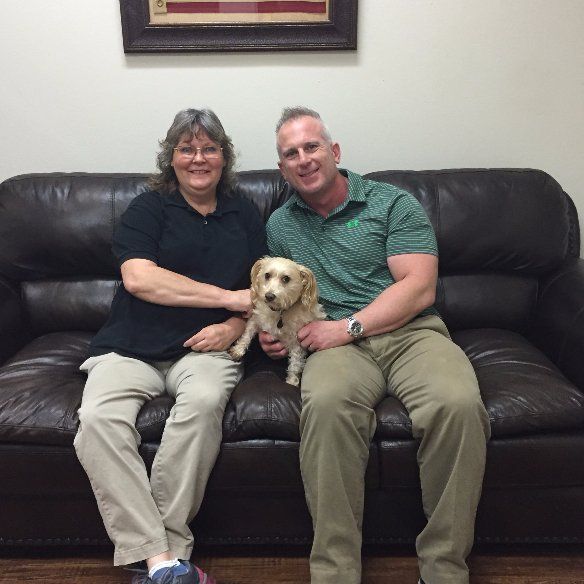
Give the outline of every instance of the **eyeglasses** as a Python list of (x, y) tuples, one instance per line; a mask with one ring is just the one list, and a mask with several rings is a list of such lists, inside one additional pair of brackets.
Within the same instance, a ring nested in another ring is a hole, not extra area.
[(318, 150), (324, 147), (324, 145), (318, 142), (308, 142), (304, 146), (297, 149), (296, 148), (288, 149), (282, 153), (282, 157), (287, 161), (294, 162), (298, 160), (300, 155), (300, 150), (302, 150), (305, 155), (311, 155), (315, 154)]
[(215, 145), (207, 145), (209, 146), (200, 147), (182, 146), (173, 148), (181, 158), (188, 159), (194, 159), (198, 151), (204, 159), (209, 160), (221, 157), (223, 148)]

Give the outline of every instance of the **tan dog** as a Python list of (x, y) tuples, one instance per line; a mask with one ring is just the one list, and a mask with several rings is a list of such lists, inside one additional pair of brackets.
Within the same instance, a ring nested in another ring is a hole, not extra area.
[(247, 350), (251, 341), (258, 332), (265, 330), (283, 343), (289, 352), (289, 361), (286, 382), (298, 387), (300, 380), (300, 376), (304, 367), (307, 352), (300, 344), (297, 338), (298, 331), (305, 325), (314, 320), (323, 320), (326, 316), (321, 305), (317, 303), (318, 291), (315, 278), (311, 270), (290, 260), (280, 257), (264, 257), (255, 263), (251, 271), (251, 297), (254, 308), (243, 334), (229, 352), (234, 361), (241, 359)]

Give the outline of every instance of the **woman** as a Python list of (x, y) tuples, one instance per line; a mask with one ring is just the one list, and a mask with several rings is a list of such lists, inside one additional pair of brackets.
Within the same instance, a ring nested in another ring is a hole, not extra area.
[[(234, 183), (234, 148), (213, 111), (188, 109), (177, 114), (157, 157), (159, 172), (148, 183), (152, 190), (136, 197), (123, 215), (114, 237), (113, 250), (119, 262), (123, 281), (113, 301), (109, 319), (90, 344), (90, 358), (80, 366), (88, 375), (79, 412), (80, 426), (75, 441), (76, 452), (89, 477), (107, 531), (115, 546), (114, 565), (127, 565), (145, 560), (149, 572), (134, 577), (133, 583), (190, 584), (215, 582), (189, 561), (194, 541), (188, 526), (200, 507), (206, 484), (220, 448), (223, 411), (233, 389), (243, 375), (241, 365), (232, 361), (225, 351), (244, 331), (243, 314), (250, 310), (249, 269), (266, 250), (264, 225), (250, 201), (229, 195)], [(134, 423), (144, 403), (166, 392), (175, 399), (152, 468), (150, 480), (138, 449), (140, 438)]]

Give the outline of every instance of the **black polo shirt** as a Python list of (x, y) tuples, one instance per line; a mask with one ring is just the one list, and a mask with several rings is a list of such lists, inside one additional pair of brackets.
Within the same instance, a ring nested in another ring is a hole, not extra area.
[[(124, 213), (114, 235), (113, 251), (120, 265), (129, 259), (138, 258), (151, 260), (159, 266), (201, 282), (232, 290), (249, 288), (249, 269), (259, 257), (267, 254), (264, 224), (252, 203), (240, 197), (219, 195), (216, 210), (205, 217), (189, 206), (179, 191), (166, 196), (155, 192), (146, 192), (136, 197)], [(233, 312), (220, 308), (194, 308), (165, 306), (143, 301), (127, 292), (122, 283), (113, 300), (108, 320), (91, 342), (90, 352), (92, 356), (113, 352), (147, 361), (173, 360), (189, 352), (182, 345), (187, 339), (206, 326), (222, 322), (233, 316)]]

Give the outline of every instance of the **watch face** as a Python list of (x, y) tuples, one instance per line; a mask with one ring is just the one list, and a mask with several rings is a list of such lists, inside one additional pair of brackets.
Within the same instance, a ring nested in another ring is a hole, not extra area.
[(357, 321), (353, 320), (350, 325), (350, 334), (354, 336), (358, 336), (362, 334), (363, 330), (363, 328), (362, 324)]

